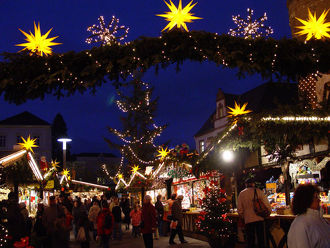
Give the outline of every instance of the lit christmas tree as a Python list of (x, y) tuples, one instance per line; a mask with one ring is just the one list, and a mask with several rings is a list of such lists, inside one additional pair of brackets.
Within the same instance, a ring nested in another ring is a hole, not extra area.
[(196, 225), (198, 230), (206, 236), (208, 237), (210, 246), (212, 247), (231, 247), (231, 242), (235, 242), (235, 234), (233, 231), (233, 226), (232, 221), (228, 219), (227, 214), (229, 211), (229, 203), (226, 197), (225, 191), (219, 187), (217, 181), (211, 181), (210, 186), (204, 188), (205, 196), (202, 201), (202, 210), (196, 221)]
[(252, 20), (253, 12), (253, 10), (248, 8), (247, 10), (248, 14), (247, 18), (245, 19), (240, 16), (241, 15), (233, 16), (232, 18), (237, 27), (233, 29), (230, 29), (228, 33), (232, 36), (240, 36), (246, 38), (244, 39), (251, 38), (256, 38), (260, 37), (267, 36), (273, 33), (273, 29), (269, 26), (265, 26), (264, 23), (267, 19), (267, 15), (265, 12), (263, 16), (262, 16), (255, 20)]
[[(160, 135), (165, 127), (166, 126), (157, 126), (154, 122), (153, 118), (157, 105), (157, 99), (151, 100), (153, 88), (149, 88), (149, 85), (137, 78), (123, 85), (122, 89), (128, 94), (125, 96), (123, 92), (118, 91), (118, 95), (120, 100), (116, 101), (118, 108), (126, 115), (121, 118), (123, 126), (123, 130), (121, 131), (110, 127), (108, 128), (111, 133), (118, 137), (122, 144), (117, 144), (107, 139), (106, 140), (112, 148), (115, 148), (120, 150), (122, 156), (120, 165), (115, 177), (117, 177), (125, 172), (130, 171), (130, 169), (123, 170), (123, 165), (128, 164), (132, 169), (137, 168), (132, 174), (131, 181), (134, 174), (140, 179), (146, 179), (139, 175), (144, 173), (145, 168), (149, 166), (158, 167), (159, 159), (154, 157), (158, 149), (153, 140)], [(138, 170), (139, 170), (143, 173), (141, 174)], [(129, 90), (131, 91), (129, 95)]]

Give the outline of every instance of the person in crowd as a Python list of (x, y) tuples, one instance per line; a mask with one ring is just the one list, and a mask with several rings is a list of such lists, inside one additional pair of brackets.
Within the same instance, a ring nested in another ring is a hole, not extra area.
[(162, 231), (164, 211), (164, 207), (161, 201), (162, 197), (163, 196), (159, 195), (157, 197), (157, 202), (156, 200), (155, 207), (157, 212), (157, 216), (158, 228), (159, 235), (163, 236), (163, 231)]
[(293, 214), (297, 216), (292, 223), (289, 230), (288, 237), (288, 248), (313, 248), (317, 247), (322, 248), (330, 247), (330, 224), (322, 217), (322, 213), (320, 210), (320, 203), (319, 190), (317, 186), (309, 184), (304, 185), (299, 185), (295, 191), (292, 203), (292, 208)]
[(117, 199), (119, 199), (115, 196), (112, 196), (110, 199), (110, 203), (109, 208), (112, 213), (112, 210), (116, 203), (115, 204), (116, 200)]
[(108, 203), (106, 200), (102, 200), (101, 204), (102, 206), (102, 210), (99, 214), (97, 218), (97, 240), (100, 239), (101, 245), (102, 248), (109, 248), (109, 242), (110, 236), (112, 232), (114, 224), (114, 219), (112, 213), (110, 212)]
[(80, 229), (83, 228), (85, 235), (85, 240), (81, 240), (79, 241), (81, 246), (81, 248), (89, 248), (90, 246), (90, 238), (89, 231), (91, 226), (89, 220), (88, 221), (88, 216), (86, 212), (87, 211), (81, 211), (80, 216), (79, 214), (78, 227), (78, 233)]
[[(53, 237), (52, 241), (53, 245), (52, 247), (56, 248), (58, 247), (69, 248), (69, 241), (67, 237), (69, 230), (66, 225), (66, 217), (64, 213), (64, 209), (63, 211), (59, 211), (59, 212), (56, 219), (55, 218), (54, 226), (54, 230)], [(61, 206), (57, 206), (58, 210), (59, 209), (63, 208)]]
[(30, 236), (31, 232), (32, 225), (32, 221), (30, 217), (29, 218), (29, 213), (26, 207), (26, 204), (23, 202), (22, 201), (19, 205), (21, 214), (22, 214), (24, 221), (25, 228), (24, 235), (26, 236)]
[(73, 228), (72, 224), (73, 218), (72, 214), (71, 213), (67, 208), (67, 207), (64, 206), (63, 208), (65, 216), (65, 228), (66, 236), (66, 240), (69, 244), (70, 238), (70, 232)]
[(258, 197), (264, 204), (267, 208), (270, 213), (271, 211), (271, 206), (265, 194), (259, 189), (255, 188), (255, 184), (253, 179), (250, 178), (245, 181), (246, 189), (240, 192), (238, 199), (238, 213), (240, 217), (244, 220), (248, 247), (255, 247), (255, 234), (257, 237), (258, 247), (265, 247), (264, 242), (265, 244), (264, 237), (264, 218), (256, 214), (254, 210), (253, 202), (255, 191)]
[(81, 202), (77, 199), (76, 201), (75, 199), (72, 210), (73, 220), (73, 229), (75, 238), (77, 238), (78, 230), (78, 223), (80, 215), (82, 210), (81, 206)]
[(94, 201), (93, 204), (94, 205), (90, 208), (88, 216), (89, 221), (93, 224), (93, 236), (94, 240), (96, 240), (97, 232), (97, 218), (101, 209), (99, 206), (98, 201)]
[(128, 198), (124, 197), (123, 196), (120, 206), (122, 209), (124, 216), (125, 216), (123, 222), (124, 222), (126, 226), (125, 229), (128, 230), (129, 230), (130, 218), (130, 206)]
[(285, 193), (285, 183), (284, 176), (282, 173), (279, 177), (276, 187), (276, 193)]
[(119, 201), (117, 197), (116, 197), (112, 200), (114, 201), (114, 205), (112, 209), (112, 214), (114, 218), (113, 238), (114, 239), (122, 240), (122, 230), (121, 226), (122, 220), (122, 211), (119, 205)]
[(147, 194), (144, 198), (144, 203), (142, 209), (141, 219), (142, 223), (141, 231), (143, 235), (144, 245), (145, 243), (145, 248), (153, 248), (153, 239), (152, 235), (155, 231), (157, 226), (157, 219), (156, 221), (157, 216), (155, 207), (151, 204), (151, 197)]
[(47, 247), (45, 242), (46, 240), (47, 235), (46, 230), (42, 222), (42, 218), (44, 210), (44, 206), (43, 203), (39, 203), (37, 207), (37, 211), (36, 215), (35, 222), (33, 229), (33, 231), (36, 241), (36, 248), (45, 248)]
[(8, 222), (7, 224), (8, 232), (8, 236), (12, 237), (9, 242), (9, 248), (15, 241), (19, 241), (24, 235), (25, 229), (25, 225), (24, 218), (20, 211), (20, 209), (18, 203), (18, 199), (17, 194), (13, 193), (15, 192), (10, 192), (8, 195), (8, 199), (7, 218)]
[(141, 212), (140, 207), (138, 203), (139, 202), (135, 202), (133, 210), (130, 213), (131, 220), (133, 228), (132, 229), (132, 236), (135, 237), (140, 236), (140, 232), (141, 218)]
[(170, 224), (172, 216), (172, 206), (175, 200), (177, 195), (176, 194), (172, 194), (170, 199), (168, 199), (164, 208), (163, 225), (163, 235), (166, 236), (167, 236), (170, 230)]
[(183, 219), (182, 204), (183, 196), (181, 195), (180, 194), (177, 198), (176, 202), (175, 200), (172, 206), (172, 221), (176, 221), (177, 223), (177, 224), (176, 228), (171, 229), (171, 233), (169, 241), (170, 246), (171, 245), (176, 244), (174, 241), (176, 234), (178, 234), (180, 242), (183, 244), (188, 242), (184, 239), (184, 237), (182, 229)]
[(49, 199), (49, 206), (45, 208), (42, 219), (42, 222), (47, 232), (47, 239), (46, 243), (48, 248), (57, 247), (54, 244), (56, 239), (55, 230), (55, 223), (58, 217), (63, 215), (65, 218), (63, 211), (59, 206), (58, 208), (55, 198), (55, 196), (50, 196)]

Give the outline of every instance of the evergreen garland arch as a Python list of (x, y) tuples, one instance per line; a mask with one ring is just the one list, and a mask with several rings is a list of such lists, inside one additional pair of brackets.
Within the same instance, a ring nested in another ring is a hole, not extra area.
[(44, 98), (46, 94), (52, 94), (58, 97), (69, 96), (77, 92), (83, 93), (87, 90), (95, 91), (97, 87), (106, 82), (106, 78), (119, 87), (119, 80), (124, 80), (137, 69), (144, 71), (154, 66), (158, 69), (176, 63), (178, 67), (186, 60), (199, 61), (197, 62), (211, 61), (220, 66), (238, 69), (238, 76), (259, 73), (263, 78), (286, 77), (290, 80), (295, 80), (310, 73), (320, 72), (325, 73), (330, 72), (330, 40), (316, 40), (306, 43), (293, 39), (286, 39), (276, 40), (269, 38), (247, 39), (201, 31), (184, 32), (175, 30), (156, 38), (142, 37), (124, 45), (116, 45), (97, 47), (79, 52), (69, 52), (62, 54), (56, 54), (46, 57), (41, 57), (27, 53), (3, 53), (2, 55), (5, 61), (0, 63), (0, 94), (4, 94), (5, 100), (19, 105), (29, 99)]

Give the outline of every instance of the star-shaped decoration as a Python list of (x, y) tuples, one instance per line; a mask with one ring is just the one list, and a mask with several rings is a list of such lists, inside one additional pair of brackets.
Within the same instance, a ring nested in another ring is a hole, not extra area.
[(296, 17), (297, 20), (301, 22), (304, 26), (297, 26), (295, 27), (302, 30), (294, 34), (303, 35), (307, 35), (305, 40), (307, 41), (311, 39), (313, 37), (316, 39), (321, 39), (324, 37), (330, 38), (330, 33), (329, 35), (330, 29), (330, 22), (325, 22), (327, 14), (328, 14), (329, 10), (325, 11), (323, 11), (321, 15), (317, 20), (316, 13), (317, 12), (314, 12), (314, 16), (308, 8), (308, 19), (307, 21)]
[(159, 156), (162, 161), (170, 152), (171, 151), (167, 150), (167, 146), (164, 150), (163, 147), (160, 147), (162, 148), (157, 151), (159, 153), (157, 156), (158, 158)]
[(228, 107), (231, 111), (228, 112), (228, 117), (236, 117), (242, 115), (247, 114), (253, 111), (250, 110), (245, 110), (246, 107), (248, 103), (243, 104), (243, 105), (241, 108), (240, 106), (235, 100), (235, 108)]
[(62, 44), (53, 42), (52, 41), (56, 39), (58, 36), (50, 38), (47, 38), (52, 29), (52, 27), (46, 34), (42, 35), (41, 34), (40, 26), (39, 22), (37, 27), (34, 21), (34, 35), (30, 30), (30, 34), (26, 33), (20, 29), (19, 29), (26, 37), (26, 39), (27, 43), (23, 43), (15, 45), (18, 46), (26, 47), (20, 51), (22, 51), (27, 49), (31, 51), (33, 53), (35, 53), (40, 56), (43, 56), (43, 54), (48, 55), (52, 54), (52, 48), (49, 47)]
[(123, 179), (123, 173), (122, 175), (121, 173), (117, 175), (118, 179)]
[(25, 149), (27, 151), (32, 151), (30, 152), (34, 153), (32, 148), (37, 147), (38, 147), (35, 143), (37, 139), (38, 138), (32, 139), (30, 138), (30, 134), (26, 140), (22, 137), (20, 138), (24, 141), (22, 143), (18, 143), (18, 145), (20, 145), (22, 149)]
[(68, 178), (69, 177), (71, 176), (69, 175), (70, 173), (68, 169), (64, 169), (62, 172), (62, 175)]
[(56, 158), (54, 162), (52, 159), (51, 164), (52, 167), (56, 172), (57, 170), (60, 166), (59, 167), (59, 162), (56, 161)]
[(163, 17), (169, 22), (167, 26), (161, 31), (163, 31), (167, 29), (170, 30), (174, 28), (176, 25), (179, 30), (182, 26), (187, 32), (189, 31), (187, 27), (186, 23), (190, 23), (195, 19), (202, 19), (202, 18), (194, 16), (193, 17), (194, 14), (189, 12), (197, 3), (192, 4), (193, 0), (183, 8), (182, 7), (182, 1), (180, 0), (179, 3), (178, 7), (175, 6), (171, 0), (170, 0), (170, 4), (164, 0), (165, 4), (167, 5), (170, 10), (169, 12), (165, 12), (165, 14), (157, 14), (157, 16)]
[(138, 165), (134, 165), (136, 166), (133, 166), (131, 171), (133, 174), (138, 173), (136, 172), (141, 169), (140, 168)]

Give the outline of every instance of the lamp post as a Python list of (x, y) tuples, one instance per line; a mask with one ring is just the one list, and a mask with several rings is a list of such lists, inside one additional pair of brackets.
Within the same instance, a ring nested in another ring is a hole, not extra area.
[(62, 145), (63, 151), (63, 169), (67, 168), (66, 167), (66, 150), (67, 146), (66, 145), (67, 143), (72, 141), (72, 139), (68, 138), (61, 138), (56, 140), (59, 142), (62, 142), (63, 146)]

